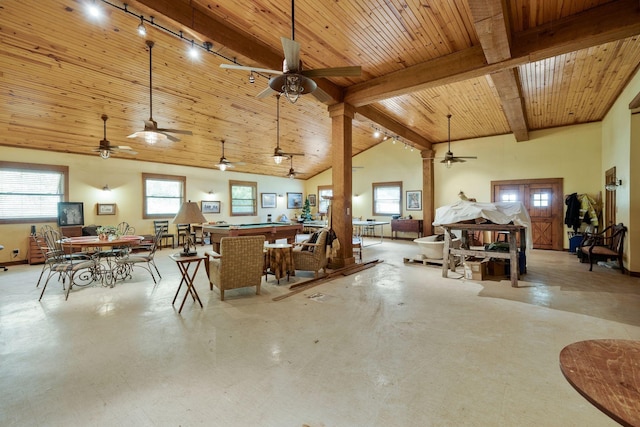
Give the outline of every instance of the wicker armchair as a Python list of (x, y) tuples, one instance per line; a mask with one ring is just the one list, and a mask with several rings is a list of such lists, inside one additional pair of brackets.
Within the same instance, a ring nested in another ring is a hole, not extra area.
[(326, 253), (326, 244), (328, 231), (325, 229), (320, 230), (316, 242), (311, 242), (307, 241), (300, 243), (296, 243), (293, 252), (293, 257), (295, 268), (296, 270), (309, 271), (314, 271), (314, 277), (317, 278), (319, 270), (323, 270), (323, 273), (326, 273), (326, 266), (328, 261)]
[(220, 297), (223, 302), (225, 290), (247, 287), (256, 286), (256, 294), (260, 295), (260, 290), (264, 268), (264, 236), (240, 236), (238, 237), (223, 237), (220, 242), (220, 253), (206, 251), (207, 261), (205, 265), (210, 284), (211, 291), (214, 285), (220, 290)]

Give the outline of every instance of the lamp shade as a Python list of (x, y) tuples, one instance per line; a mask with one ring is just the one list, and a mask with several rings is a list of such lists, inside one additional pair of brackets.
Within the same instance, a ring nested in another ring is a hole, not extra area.
[(197, 203), (189, 201), (183, 203), (179, 211), (173, 220), (173, 224), (190, 224), (199, 223), (201, 224), (207, 222), (206, 218), (203, 215)]

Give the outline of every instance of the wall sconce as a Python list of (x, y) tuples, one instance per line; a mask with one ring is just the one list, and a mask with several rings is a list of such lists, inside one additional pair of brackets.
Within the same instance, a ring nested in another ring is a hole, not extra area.
[(214, 193), (214, 191), (213, 190), (209, 190), (208, 193), (209, 195), (213, 195)]
[(283, 198), (284, 197), (283, 194), (278, 194), (277, 197), (279, 198)]
[(105, 192), (110, 192), (111, 190), (108, 185), (107, 183), (102, 189)]
[(612, 183), (610, 183), (605, 186), (605, 189), (608, 191), (616, 191), (617, 187), (622, 185), (622, 181), (621, 179), (617, 179)]

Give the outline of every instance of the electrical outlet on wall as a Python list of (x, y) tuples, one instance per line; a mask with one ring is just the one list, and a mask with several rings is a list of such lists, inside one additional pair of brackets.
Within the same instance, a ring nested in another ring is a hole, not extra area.
[(14, 249), (12, 252), (14, 257), (17, 257), (20, 251), (18, 250), (20, 249)]

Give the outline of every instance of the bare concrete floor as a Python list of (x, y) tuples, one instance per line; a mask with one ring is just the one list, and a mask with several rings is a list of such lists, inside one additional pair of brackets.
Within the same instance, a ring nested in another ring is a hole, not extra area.
[[(17, 265), (0, 274), (0, 426), (303, 426), (611, 426), (618, 425), (579, 395), (562, 376), (557, 362), (560, 349), (575, 341), (602, 338), (640, 339), (640, 280), (600, 266), (590, 272), (569, 253), (534, 251), (528, 256), (528, 273), (516, 289), (506, 280), (468, 281), (451, 272), (446, 280), (438, 267), (402, 263), (418, 251), (413, 242), (385, 240), (383, 244), (364, 248), (364, 258), (385, 261), (356, 275), (343, 277), (276, 302), (272, 298), (288, 293), (288, 281), (269, 278), (258, 297), (251, 288), (227, 292), (223, 303), (215, 289), (211, 292), (203, 269), (197, 273), (196, 286), (205, 308), (188, 301), (180, 315), (171, 303), (180, 279), (178, 269), (167, 256), (176, 250), (164, 249), (155, 254), (163, 279), (155, 287), (147, 271), (137, 269), (132, 280), (117, 283), (114, 288), (95, 286), (74, 289), (66, 302), (59, 282), (51, 282), (41, 302), (35, 285), (42, 266)], [(290, 283), (311, 278), (309, 273), (300, 272)]]

